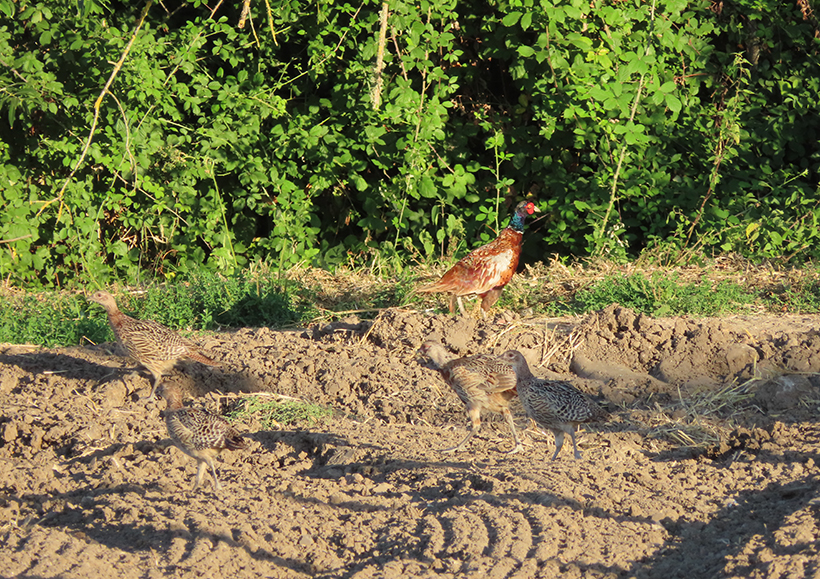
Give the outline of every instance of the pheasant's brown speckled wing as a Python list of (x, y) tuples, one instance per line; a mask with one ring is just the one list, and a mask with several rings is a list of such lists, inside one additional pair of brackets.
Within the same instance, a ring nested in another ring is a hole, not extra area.
[(186, 340), (168, 328), (156, 322), (148, 320), (139, 320), (127, 317), (120, 326), (117, 334), (120, 341), (127, 351), (138, 360), (147, 357), (161, 359), (177, 359), (185, 355), (190, 343)]
[(482, 387), (488, 392), (492, 393), (512, 390), (516, 388), (517, 378), (513, 368), (496, 357), (487, 355), (478, 355), (473, 357), (480, 370), (486, 377)]
[(546, 426), (557, 423), (578, 423), (587, 422), (604, 417), (607, 413), (598, 404), (572, 386), (569, 382), (563, 381), (543, 380), (535, 378), (527, 382), (519, 385), (518, 391), (523, 405), (529, 416), (541, 424)]
[(516, 385), (516, 377), (514, 371), (507, 365), (490, 356), (482, 355), (477, 355), (454, 360), (445, 366), (445, 378), (456, 391), (465, 403), (467, 403), (466, 397), (485, 397), (491, 393), (514, 389)]
[(448, 292), (459, 296), (484, 293), (494, 288), (502, 287), (509, 283), (517, 267), (521, 249), (522, 234), (510, 229), (504, 229), (498, 238), (470, 253), (448, 270), (437, 283), (418, 289), (422, 292)]
[(119, 340), (123, 346), (132, 357), (140, 361), (175, 361), (183, 357), (188, 357), (208, 365), (218, 364), (210, 358), (202, 354), (194, 343), (184, 338), (172, 330), (156, 322), (149, 320), (139, 320), (125, 316), (116, 333)]
[(234, 450), (244, 448), (245, 442), (234, 428), (227, 421), (222, 418), (199, 409), (189, 408), (181, 408), (167, 413), (166, 418), (169, 434), (178, 444), (187, 449), (197, 451), (207, 449), (229, 449)]

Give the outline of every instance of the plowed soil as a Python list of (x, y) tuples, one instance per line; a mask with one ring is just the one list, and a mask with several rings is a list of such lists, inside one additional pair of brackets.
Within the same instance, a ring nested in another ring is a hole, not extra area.
[[(760, 577), (820, 577), (820, 360), (820, 316), (651, 319), (616, 306), (579, 319), (534, 319), (501, 312), (486, 320), (387, 309), (371, 322), (353, 318), (291, 332), (264, 328), (191, 336), (222, 363), (218, 368), (182, 361), (168, 379), (182, 386), (188, 404), (221, 413), (235, 405), (240, 393), (261, 392), (302, 399), (335, 409), (331, 419), (263, 428), (254, 418), (235, 423), (249, 442), (247, 450), (223, 453), (216, 463), (224, 489), (217, 495), (210, 482), (191, 492), (196, 463), (170, 444), (161, 415), (163, 402), (142, 400), (150, 388), (150, 374), (119, 354), (114, 344), (58, 349), (13, 345), (0, 346), (0, 574), (4, 577), (262, 577), (279, 578), (522, 577)], [(527, 448), (511, 456), (512, 439), (501, 417), (486, 416), (480, 431), (462, 451), (446, 455), (438, 451), (462, 440), (469, 424), (462, 404), (436, 373), (418, 362), (415, 353), (423, 339), (441, 340), (457, 355), (521, 350), (538, 376), (571, 378), (578, 388), (598, 398), (613, 413), (610, 421), (583, 426), (578, 436), (583, 458), (573, 460), (569, 440), (555, 462), (553, 436), (534, 430), (517, 404), (513, 410)]]

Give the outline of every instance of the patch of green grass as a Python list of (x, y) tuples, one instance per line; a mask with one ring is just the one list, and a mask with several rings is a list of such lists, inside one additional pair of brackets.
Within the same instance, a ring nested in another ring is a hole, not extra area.
[[(344, 267), (332, 273), (318, 268), (295, 268), (281, 275), (257, 265), (240, 274), (226, 277), (208, 271), (136, 288), (106, 288), (114, 294), (122, 310), (133, 317), (155, 320), (177, 330), (208, 330), (247, 327), (300, 327), (317, 320), (333, 319), (355, 313), (363, 318), (374, 318), (381, 308), (400, 307), (423, 310), (435, 306), (440, 313), (447, 313), (447, 294), (417, 294), (413, 290), (437, 278), (445, 270), (423, 265), (401, 268), (382, 266), (378, 267)], [(641, 269), (635, 264), (623, 266), (607, 262), (566, 264), (555, 260), (526, 267), (526, 272), (515, 276), (505, 289), (494, 310), (532, 311), (536, 315), (554, 316), (577, 315), (604, 308), (614, 303), (654, 316), (690, 315), (711, 316), (748, 312), (801, 313), (820, 312), (820, 269), (808, 263), (801, 268), (788, 268), (775, 264), (756, 264), (727, 258), (699, 268)], [(0, 341), (43, 345), (52, 347), (82, 344), (83, 337), (96, 343), (113, 339), (103, 309), (77, 292), (24, 292), (0, 290)], [(475, 300), (466, 300), (465, 307), (475, 308)]]
[(334, 414), (332, 409), (315, 404), (296, 400), (278, 400), (260, 396), (248, 396), (241, 399), (236, 405), (226, 416), (229, 421), (247, 421), (252, 418), (258, 420), (264, 429), (269, 429), (278, 425), (286, 425), (305, 422), (311, 424), (322, 422)]
[[(268, 276), (251, 277), (244, 274), (225, 278), (208, 272), (186, 279), (124, 291), (109, 288), (122, 311), (139, 319), (151, 319), (176, 330), (187, 329), (210, 330), (221, 328), (258, 327), (264, 326), (283, 327), (303, 324), (315, 318), (319, 313), (309, 292), (299, 283)], [(0, 293), (0, 342), (27, 343), (51, 347), (77, 345), (85, 338), (95, 343), (114, 339), (103, 308), (87, 299), (85, 294), (62, 292)], [(96, 289), (88, 286), (88, 295)]]
[(820, 313), (820, 282), (813, 280), (799, 280), (793, 283), (781, 286), (765, 293), (763, 297), (764, 301), (771, 310), (777, 312), (804, 313)]
[(710, 316), (746, 311), (758, 298), (757, 293), (749, 291), (733, 281), (725, 280), (715, 283), (710, 280), (680, 283), (680, 277), (675, 273), (668, 275), (660, 273), (655, 273), (648, 277), (638, 273), (627, 276), (609, 276), (589, 287), (576, 292), (570, 307), (579, 313), (602, 309), (613, 303), (653, 316), (689, 315)]
[(105, 341), (110, 332), (107, 319), (102, 310), (98, 312), (92, 311), (87, 307), (87, 301), (82, 295), (63, 293), (39, 293), (8, 294), (0, 297), (0, 342), (24, 343), (54, 347), (79, 344), (83, 336), (94, 342)]
[[(207, 330), (223, 327), (257, 327), (262, 326), (281, 327), (303, 323), (315, 317), (318, 312), (299, 283), (277, 279), (273, 276), (251, 276), (240, 274), (226, 278), (210, 272), (204, 272), (188, 279), (147, 288), (145, 291), (131, 294), (130, 304), (135, 317), (155, 320), (172, 328), (191, 328)], [(125, 310), (124, 304), (120, 304), (121, 309)]]

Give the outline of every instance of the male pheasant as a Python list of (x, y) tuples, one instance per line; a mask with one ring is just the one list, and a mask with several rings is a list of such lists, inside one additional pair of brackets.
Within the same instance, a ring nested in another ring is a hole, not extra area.
[(428, 357), (440, 372), (445, 381), (456, 393), (465, 405), (471, 424), (470, 433), (455, 447), (444, 449), (440, 452), (452, 452), (461, 449), (479, 429), (481, 424), (480, 415), (483, 409), (502, 414), (508, 423), (516, 445), (509, 453), (515, 453), (524, 448), (519, 440), (509, 406), (509, 401), (515, 396), (516, 376), (513, 370), (506, 364), (502, 363), (496, 358), (486, 355), (477, 355), (452, 359), (442, 345), (426, 340), (419, 350), (420, 354)]
[(165, 420), (168, 432), (174, 444), (184, 453), (198, 461), (198, 467), (193, 487), (194, 491), (200, 486), (206, 467), (210, 467), (213, 477), (215, 490), (221, 490), (221, 485), (218, 479), (213, 460), (223, 450), (238, 450), (246, 448), (246, 442), (236, 430), (224, 419), (203, 410), (182, 406), (182, 397), (176, 385), (164, 384), (161, 392), (166, 401)]
[(523, 407), (528, 416), (533, 419), (540, 428), (552, 431), (555, 437), (556, 449), (550, 460), (555, 459), (561, 450), (565, 434), (570, 434), (576, 459), (580, 459), (581, 455), (577, 447), (575, 435), (575, 428), (577, 424), (603, 419), (609, 414), (595, 402), (574, 387), (567, 381), (539, 379), (532, 374), (525, 359), (521, 353), (515, 350), (511, 350), (504, 353), (500, 358), (514, 369), (517, 376), (517, 391)]
[(107, 313), (110, 324), (119, 343), (128, 354), (152, 373), (154, 379), (153, 386), (148, 398), (152, 398), (164, 374), (170, 371), (179, 359), (188, 358), (210, 366), (218, 366), (218, 362), (203, 354), (196, 345), (165, 326), (151, 320), (138, 320), (122, 313), (118, 308), (112, 295), (104, 291), (97, 291), (88, 299), (103, 306)]
[(540, 210), (532, 202), (524, 201), (517, 205), (509, 224), (504, 228), (496, 239), (489, 243), (472, 251), (453, 266), (436, 282), (430, 285), (418, 288), (417, 292), (430, 293), (451, 293), (451, 298), (449, 306), (450, 313), (454, 313), (456, 301), (462, 314), (464, 314), (464, 307), (460, 297), (475, 294), (481, 296), (481, 310), (483, 316), (499, 298), (505, 285), (509, 283), (518, 265), (526, 217)]

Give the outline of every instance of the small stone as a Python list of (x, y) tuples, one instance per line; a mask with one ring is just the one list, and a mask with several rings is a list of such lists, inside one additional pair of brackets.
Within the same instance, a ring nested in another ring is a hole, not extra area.
[(5, 425), (3, 435), (3, 439), (5, 443), (10, 443), (16, 440), (18, 436), (18, 430), (17, 426), (15, 422), (10, 422)]
[(103, 404), (105, 408), (114, 408), (123, 406), (125, 402), (128, 393), (126, 388), (122, 381), (118, 380), (109, 383), (103, 392), (104, 398)]
[(384, 493), (389, 491), (393, 489), (393, 485), (387, 482), (383, 482), (373, 487), (371, 490), (374, 493)]
[(730, 374), (740, 374), (746, 371), (743, 375), (750, 373), (755, 364), (759, 361), (759, 356), (757, 351), (749, 345), (743, 344), (732, 344), (727, 349), (726, 354), (726, 358), (729, 368)]

